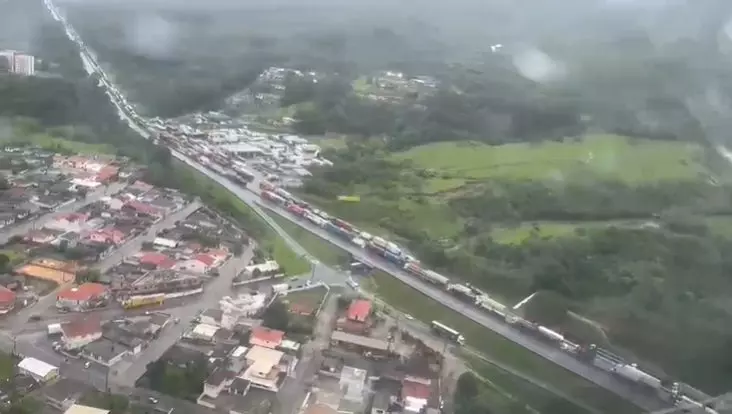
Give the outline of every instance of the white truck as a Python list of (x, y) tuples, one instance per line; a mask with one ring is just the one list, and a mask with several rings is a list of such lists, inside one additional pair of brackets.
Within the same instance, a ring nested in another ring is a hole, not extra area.
[(49, 324), (47, 327), (47, 331), (49, 336), (60, 334), (62, 333), (62, 328), (60, 323), (55, 323), (53, 324)]

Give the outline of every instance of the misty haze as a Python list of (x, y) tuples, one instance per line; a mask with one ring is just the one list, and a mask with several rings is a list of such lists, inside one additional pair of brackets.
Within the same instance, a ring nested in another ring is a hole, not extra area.
[[(59, 368), (48, 372), (89, 388), (78, 401), (116, 413), (219, 411), (258, 414), (400, 413), (505, 414), (732, 414), (725, 393), (732, 388), (732, 256), (732, 2), (725, 0), (312, 0), (125, 0), (6, 0), (0, 3), (0, 239), (0, 312), (0, 378), (30, 378), (43, 396), (57, 383), (18, 365), (13, 354), (35, 357)], [(0, 382), (0, 399), (10, 412), (36, 414), (49, 398), (18, 398), (21, 380)], [(100, 292), (94, 300), (68, 299), (89, 291)], [(59, 286), (51, 274), (73, 274)], [(81, 325), (91, 327), (86, 337), (73, 336)]]

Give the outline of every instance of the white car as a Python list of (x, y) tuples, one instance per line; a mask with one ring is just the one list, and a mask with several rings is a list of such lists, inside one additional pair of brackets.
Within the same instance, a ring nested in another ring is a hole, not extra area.
[(84, 363), (84, 367), (85, 369), (90, 367), (91, 365), (92, 364), (88, 361)]
[(149, 397), (148, 400), (151, 404), (156, 404), (160, 401), (159, 400), (153, 397)]
[(411, 321), (412, 320), (414, 320), (414, 317), (408, 314), (404, 314), (404, 318)]

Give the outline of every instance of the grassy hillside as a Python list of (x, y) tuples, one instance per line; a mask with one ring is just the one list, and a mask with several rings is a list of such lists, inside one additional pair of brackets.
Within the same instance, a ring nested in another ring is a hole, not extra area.
[[(347, 142), (329, 153), (336, 166), (316, 172), (303, 189), (304, 197), (371, 232), (389, 237), (405, 246), (428, 265), (452, 277), (474, 283), (502, 300), (516, 301), (540, 289), (557, 293), (566, 309), (561, 320), (538, 320), (579, 341), (601, 341), (621, 352), (654, 362), (659, 370), (714, 389), (723, 388), (719, 358), (727, 358), (719, 350), (732, 339), (721, 327), (732, 315), (723, 304), (732, 291), (725, 251), (732, 247), (732, 187), (730, 169), (705, 147), (687, 142), (640, 139), (606, 134), (599, 134), (558, 142), (490, 146), (472, 142), (440, 142), (391, 153), (378, 141)], [(361, 203), (344, 203), (335, 200), (339, 194), (360, 195)], [(678, 336), (683, 329), (695, 334)], [(538, 312), (537, 319), (552, 313)], [(704, 362), (693, 356), (705, 355)]]

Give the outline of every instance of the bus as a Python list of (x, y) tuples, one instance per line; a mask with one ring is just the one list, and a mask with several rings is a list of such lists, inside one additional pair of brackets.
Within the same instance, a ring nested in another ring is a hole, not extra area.
[(459, 344), (460, 345), (464, 345), (465, 340), (463, 335), (462, 335), (457, 331), (437, 321), (432, 321), (431, 326), (432, 330), (439, 336), (446, 338)]

